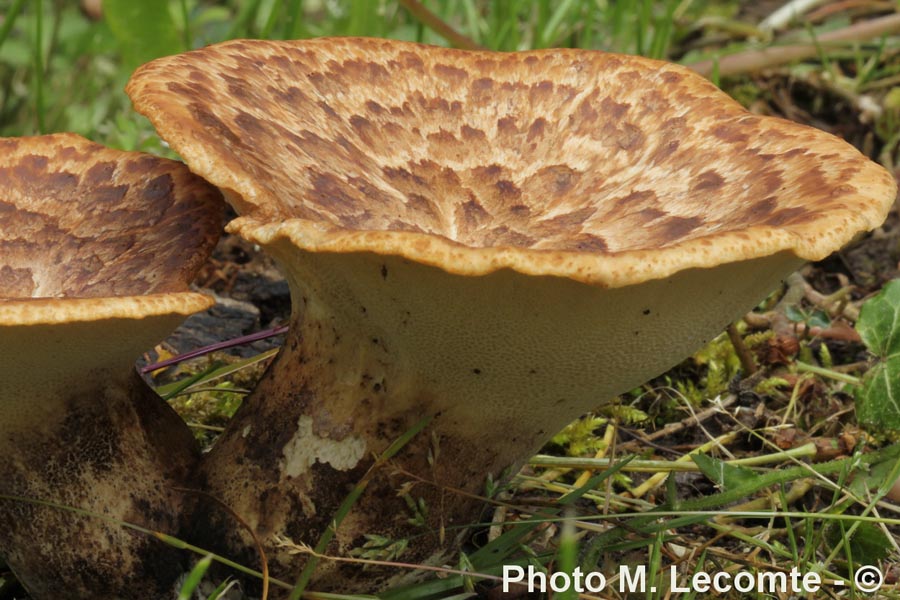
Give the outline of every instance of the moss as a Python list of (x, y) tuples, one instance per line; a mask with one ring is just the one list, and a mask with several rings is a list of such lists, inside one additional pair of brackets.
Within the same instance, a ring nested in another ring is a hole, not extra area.
[(568, 456), (580, 456), (595, 454), (606, 446), (602, 438), (602, 432), (598, 436), (598, 431), (608, 423), (608, 418), (588, 415), (573, 422), (551, 439), (551, 443), (560, 447)]
[[(247, 360), (220, 353), (215, 353), (204, 360), (191, 362), (181, 365), (173, 377), (178, 381), (187, 381), (196, 378), (187, 389), (195, 391), (174, 396), (168, 402), (193, 429), (198, 440), (205, 446), (211, 445), (218, 433), (238, 409), (249, 390), (253, 389), (269, 361), (247, 363)], [(236, 368), (225, 376), (220, 376), (222, 368), (232, 365)]]

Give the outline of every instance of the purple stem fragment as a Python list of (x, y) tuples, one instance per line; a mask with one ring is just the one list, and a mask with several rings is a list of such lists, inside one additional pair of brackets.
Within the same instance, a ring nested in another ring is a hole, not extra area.
[(286, 333), (288, 330), (288, 326), (281, 326), (274, 328), (261, 331), (220, 342), (192, 350), (162, 361), (144, 366), (140, 370), (140, 374), (147, 374), (153, 371), (167, 367), (181, 362), (217, 351), (265, 339)]

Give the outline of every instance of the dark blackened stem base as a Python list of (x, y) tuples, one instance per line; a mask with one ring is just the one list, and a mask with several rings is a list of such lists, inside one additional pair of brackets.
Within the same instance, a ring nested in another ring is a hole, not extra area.
[[(199, 457), (198, 446), (181, 418), (147, 386), (133, 371), (117, 382), (102, 376), (93, 392), (63, 399), (33, 399), (59, 403), (58, 417), (34, 424), (34, 429), (2, 432), (6, 449), (0, 455), (0, 494), (36, 499), (85, 511), (80, 513), (22, 501), (0, 501), (0, 553), (35, 600), (99, 598), (171, 598), (177, 578), (185, 572), (190, 556), (146, 534), (120, 526), (117, 522), (131, 523), (150, 530), (179, 536), (193, 500), (173, 488), (194, 488), (191, 474)], [(103, 515), (97, 519), (87, 514)]]

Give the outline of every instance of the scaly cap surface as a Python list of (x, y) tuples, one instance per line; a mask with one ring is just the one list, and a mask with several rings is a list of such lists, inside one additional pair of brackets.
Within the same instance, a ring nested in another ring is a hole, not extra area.
[(106, 148), (71, 133), (44, 136), (0, 139), (0, 291), (0, 326), (57, 323), (170, 314), (187, 315), (211, 305), (205, 296), (188, 292), (188, 285), (218, 239), (223, 216), (222, 203), (217, 191), (178, 162), (139, 153), (129, 153)]
[(380, 39), (328, 38), (302, 41), (234, 41), (151, 62), (136, 71), (127, 89), (135, 104), (194, 171), (220, 187), (242, 216), (231, 228), (262, 244), (287, 236), (303, 249), (334, 252), (366, 251), (399, 255), (458, 274), (479, 275), (507, 267), (523, 273), (562, 276), (596, 285), (617, 287), (660, 278), (690, 267), (707, 267), (790, 250), (805, 259), (820, 259), (882, 222), (897, 193), (894, 178), (845, 142), (820, 131), (775, 118), (752, 115), (709, 82), (683, 67), (642, 58), (573, 49), (507, 53), (461, 51)]

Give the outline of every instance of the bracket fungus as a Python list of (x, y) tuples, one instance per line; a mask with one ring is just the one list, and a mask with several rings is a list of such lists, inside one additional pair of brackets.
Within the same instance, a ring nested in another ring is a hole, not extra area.
[[(454, 549), (458, 528), (476, 519), (481, 506), (459, 493), (482, 494), (485, 479), (514, 469), (572, 419), (673, 366), (761, 300), (805, 260), (820, 259), (882, 222), (897, 193), (889, 173), (832, 135), (778, 119), (752, 115), (710, 83), (678, 65), (593, 51), (559, 50), (506, 53), (460, 51), (393, 41), (349, 38), (286, 42), (234, 41), (155, 61), (139, 69), (127, 87), (134, 103), (194, 171), (219, 187), (240, 215), (229, 229), (259, 245), (279, 262), (291, 286), (294, 315), (283, 351), (201, 466), (210, 491), (239, 513), (262, 537), (279, 574), (301, 561), (277, 542), (282, 538), (313, 545), (332, 522), (337, 507), (385, 449), (423, 418), (431, 422), (393, 458), (393, 465), (368, 476), (368, 489), (339, 527), (329, 551), (342, 554), (364, 545), (366, 533), (411, 540), (402, 561), (440, 561)], [(371, 592), (399, 581), (387, 572), (326, 563), (317, 572), (318, 589)], [(225, 516), (211, 518), (211, 529), (239, 550), (251, 543)]]
[(149, 535), (122, 527), (121, 521), (175, 535), (181, 525), (183, 498), (173, 487), (186, 486), (200, 454), (187, 425), (137, 376), (133, 361), (172, 331), (188, 315), (211, 306), (211, 298), (187, 290), (189, 283), (217, 241), (224, 216), (220, 193), (176, 161), (106, 148), (71, 133), (37, 137), (0, 139), (0, 465), (0, 553), (34, 598), (164, 598), (184, 568), (182, 554)]

